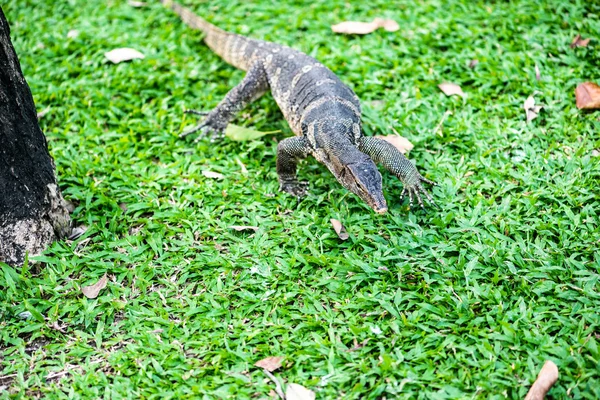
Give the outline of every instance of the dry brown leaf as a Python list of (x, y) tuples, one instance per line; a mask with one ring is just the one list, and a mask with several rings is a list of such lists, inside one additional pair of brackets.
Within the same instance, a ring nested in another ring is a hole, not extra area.
[(106, 287), (107, 283), (107, 277), (106, 272), (101, 279), (96, 283), (92, 285), (88, 286), (85, 286), (81, 287), (81, 291), (86, 297), (90, 299), (94, 299), (98, 297), (100, 291)]
[(144, 55), (138, 51), (134, 49), (130, 48), (119, 48), (105, 53), (105, 57), (110, 61), (116, 64), (121, 62), (128, 61), (135, 59), (143, 59)]
[(576, 104), (577, 108), (590, 110), (595, 109), (600, 109), (600, 86), (592, 82), (586, 82), (577, 86), (575, 91), (576, 99)]
[(347, 240), (349, 237), (349, 235), (341, 222), (337, 220), (332, 218), (330, 221), (336, 233), (341, 240)]
[(525, 400), (543, 400), (546, 394), (552, 386), (558, 379), (559, 373), (557, 366), (551, 361), (546, 361), (538, 375), (536, 380), (530, 389), (525, 398)]
[(462, 97), (466, 97), (466, 95), (462, 90), (460, 86), (456, 84), (448, 82), (445, 82), (438, 85), (438, 86), (446, 96), (458, 95)]
[(524, 103), (524, 108), (526, 112), (526, 122), (529, 123), (529, 122), (537, 117), (539, 112), (542, 108), (542, 106), (536, 106), (534, 97), (535, 93), (534, 94), (528, 97)]
[(286, 400), (313, 400), (317, 397), (314, 392), (301, 385), (293, 383), (289, 383), (287, 386), (285, 396)]
[(375, 136), (375, 137), (386, 141), (393, 145), (401, 152), (405, 154), (414, 148), (414, 145), (407, 139), (401, 136), (397, 135), (386, 135), (388, 136), (380, 135)]
[(272, 372), (278, 369), (282, 366), (283, 357), (277, 356), (272, 356), (263, 359), (259, 361), (254, 364), (256, 366), (264, 369), (270, 372)]
[(353, 34), (358, 34), (362, 35), (371, 33), (380, 28), (382, 28), (390, 32), (396, 31), (399, 29), (399, 25), (395, 21), (387, 19), (375, 18), (372, 22), (347, 21), (331, 26), (332, 31), (336, 33)]
[(215, 179), (223, 179), (224, 177), (225, 176), (221, 174), (213, 171), (207, 170), (203, 170), (202, 173), (202, 175), (208, 178)]
[(586, 39), (582, 39), (580, 34), (578, 34), (573, 40), (571, 44), (570, 43), (570, 48), (581, 47), (587, 47), (590, 41), (590, 38)]
[(476, 59), (474, 59), (469, 62), (468, 67), (472, 69), (473, 68), (480, 62)]
[(235, 225), (228, 227), (231, 229), (238, 231), (252, 230), (256, 232), (259, 228), (255, 226), (242, 226)]

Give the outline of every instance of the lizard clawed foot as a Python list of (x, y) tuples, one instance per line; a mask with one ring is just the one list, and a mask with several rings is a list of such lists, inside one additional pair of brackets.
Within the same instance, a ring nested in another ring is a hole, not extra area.
[(407, 193), (409, 197), (409, 207), (412, 208), (414, 199), (415, 197), (422, 210), (426, 211), (422, 198), (423, 195), (427, 199), (428, 203), (438, 209), (439, 207), (428, 192), (423, 186), (422, 183), (427, 183), (434, 186), (438, 185), (434, 182), (426, 179), (419, 174), (415, 182), (408, 183), (404, 183), (404, 188), (402, 192), (400, 198), (402, 202)]
[(188, 114), (192, 114), (201, 116), (205, 116), (209, 114), (209, 112), (207, 111), (203, 111), (188, 109), (187, 109), (183, 111), (185, 112), (183, 113)]
[(207, 117), (204, 120), (196, 126), (186, 131), (179, 135), (180, 139), (194, 133), (201, 132), (194, 141), (195, 144), (205, 137), (210, 134), (212, 143), (225, 137), (225, 130), (227, 126), (227, 122), (224, 121), (216, 115), (211, 112), (206, 112), (194, 110), (185, 110), (184, 112), (188, 114), (193, 114)]
[(307, 194), (308, 190), (308, 182), (303, 181), (291, 180), (280, 180), (280, 190), (296, 197), (303, 197)]

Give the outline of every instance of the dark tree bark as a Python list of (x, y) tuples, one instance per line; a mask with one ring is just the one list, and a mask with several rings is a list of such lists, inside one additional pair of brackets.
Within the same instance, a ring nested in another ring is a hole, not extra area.
[(46, 139), (38, 124), (36, 111), (31, 92), (23, 76), (18, 59), (10, 39), (10, 30), (4, 14), (0, 7), (0, 261), (13, 265), (21, 264), (27, 254), (32, 255), (38, 254), (55, 239), (63, 237), (69, 232), (70, 223), (66, 203), (61, 196), (55, 176), (54, 164), (48, 150)]

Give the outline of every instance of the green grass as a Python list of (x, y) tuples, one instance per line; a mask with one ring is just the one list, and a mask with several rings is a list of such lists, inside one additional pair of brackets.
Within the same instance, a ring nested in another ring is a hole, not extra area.
[[(410, 156), (425, 176), (440, 183), (431, 191), (442, 208), (426, 214), (398, 202), (402, 186), (391, 174), (383, 173), (390, 212), (380, 217), (341, 187), (326, 169), (311, 159), (301, 165), (300, 177), (311, 182), (311, 195), (299, 202), (278, 191), (275, 167), (276, 141), (292, 134), (269, 94), (248, 108), (234, 123), (266, 131), (282, 129), (282, 133), (250, 142), (198, 143), (177, 138), (183, 127), (195, 122), (181, 113), (184, 108), (212, 108), (244, 75), (219, 59), (172, 13), (155, 3), (139, 9), (115, 0), (17, 0), (2, 5), (11, 25), (13, 41), (39, 110), (51, 108), (41, 120), (66, 198), (76, 205), (73, 221), (90, 227), (82, 238), (54, 244), (40, 259), (44, 264), (0, 270), (0, 397), (93, 398), (266, 398), (274, 386), (253, 363), (269, 355), (285, 356), (284, 366), (275, 373), (281, 380), (303, 384), (323, 399), (392, 398), (523, 398), (545, 359), (557, 363), (561, 377), (550, 393), (553, 398), (600, 399), (600, 226), (600, 158), (591, 155), (600, 145), (600, 114), (577, 111), (573, 92), (579, 81), (600, 81), (600, 7), (589, 1), (503, 2), (372, 0), (361, 5), (341, 0), (294, 2), (196, 1), (193, 9), (225, 29), (297, 47), (332, 68), (363, 100), (367, 133), (389, 134), (392, 126), (416, 145)], [(398, 33), (379, 31), (364, 37), (333, 35), (328, 26), (347, 19), (368, 20), (379, 15), (401, 22)], [(117, 47), (134, 47), (147, 58), (114, 66), (104, 59), (103, 53)], [(96, 282), (106, 272), (111, 281), (96, 300), (84, 299), (79, 287)], [(537, 90), (536, 101), (545, 106), (538, 118), (526, 125), (523, 101)], [(460, 84), (469, 97), (445, 97), (436, 86), (445, 80)], [(330, 218), (342, 219), (352, 237), (341, 243), (328, 222)], [(588, 48), (568, 48), (576, 33), (593, 38)], [(259, 225), (257, 233), (232, 231), (230, 225)], [(203, 177), (203, 169), (225, 174), (223, 181)], [(451, 111), (440, 134), (433, 131), (446, 111)], [(71, 28), (81, 31), (76, 39), (65, 38)], [(26, 310), (34, 315), (26, 321), (17, 316)], [(474, 69), (466, 67), (472, 58), (480, 61)], [(541, 80), (535, 80), (535, 64), (541, 70)], [(238, 160), (249, 169), (242, 175)]]

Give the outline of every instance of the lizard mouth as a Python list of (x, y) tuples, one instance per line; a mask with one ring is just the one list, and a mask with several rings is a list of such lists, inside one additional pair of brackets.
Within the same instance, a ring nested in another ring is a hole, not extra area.
[(384, 197), (383, 198), (383, 194), (379, 195), (381, 196), (374, 196), (370, 198), (369, 198), (367, 202), (374, 211), (379, 214), (384, 214), (386, 213), (388, 209), (387, 204)]
[(379, 208), (380, 207), (374, 207), (374, 211), (379, 214), (384, 214), (386, 213), (388, 209), (387, 207), (383, 207)]

